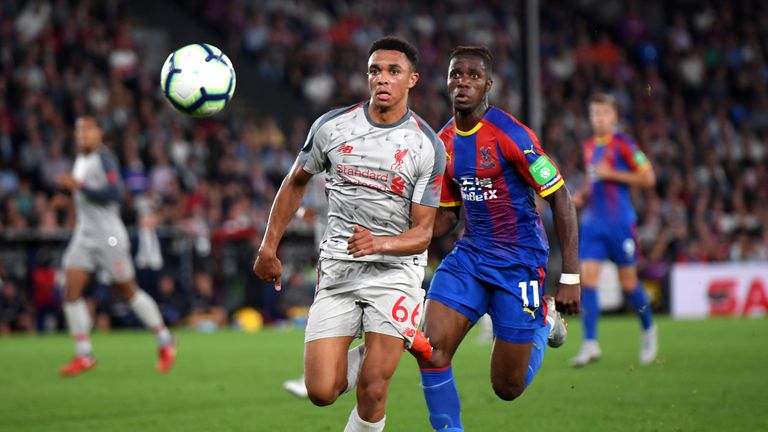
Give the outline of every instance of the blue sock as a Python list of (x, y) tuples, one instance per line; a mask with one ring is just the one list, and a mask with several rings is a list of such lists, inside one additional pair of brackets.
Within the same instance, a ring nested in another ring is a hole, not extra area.
[(627, 298), (630, 304), (637, 314), (641, 321), (642, 330), (647, 330), (653, 325), (651, 308), (646, 294), (640, 282), (638, 284), (634, 291), (627, 293)]
[(542, 365), (545, 351), (548, 344), (549, 333), (552, 325), (548, 324), (547, 325), (535, 331), (530, 360), (525, 380), (525, 387), (527, 388)]
[(598, 291), (593, 287), (582, 287), (581, 300), (581, 314), (584, 330), (585, 340), (597, 340), (597, 327), (600, 314), (600, 310), (598, 298)]
[(461, 422), (460, 413), (460, 402), (458, 393), (451, 366), (446, 368), (436, 369), (420, 369), (423, 390), (429, 413), (430, 422), (433, 428), (442, 432), (446, 431), (459, 432), (464, 430)]

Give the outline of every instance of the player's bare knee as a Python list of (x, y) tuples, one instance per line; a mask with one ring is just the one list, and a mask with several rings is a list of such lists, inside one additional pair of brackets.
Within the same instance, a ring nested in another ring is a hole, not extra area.
[(505, 401), (511, 401), (519, 397), (524, 392), (525, 388), (524, 382), (521, 382), (505, 380), (504, 382), (498, 383), (492, 383), (493, 389), (496, 395), (501, 399)]
[(429, 360), (418, 360), (419, 367), (423, 369), (437, 369), (444, 368), (450, 366), (452, 360), (452, 356), (444, 350), (438, 348), (434, 348), (432, 356)]
[(358, 382), (359, 389), (358, 396), (359, 401), (369, 406), (375, 406), (382, 403), (386, 400), (388, 384), (388, 380), (381, 378), (367, 380), (364, 383)]
[(327, 406), (333, 404), (340, 394), (345, 390), (347, 385), (345, 376), (339, 376), (334, 379), (323, 379), (329, 377), (320, 377), (320, 379), (313, 379), (314, 377), (307, 376), (305, 383), (307, 389), (308, 397), (313, 404), (317, 406)]
[(74, 302), (81, 298), (81, 290), (74, 289), (67, 287), (65, 287), (64, 292), (64, 297), (66, 302)]
[(638, 279), (635, 275), (635, 277), (626, 277), (622, 278), (621, 277), (620, 284), (625, 292), (631, 292), (635, 290), (638, 284)]
[(136, 285), (132, 282), (128, 282), (117, 284), (115, 284), (115, 289), (118, 295), (122, 300), (126, 301), (130, 301), (136, 295), (137, 291)]
[(70, 281), (66, 281), (64, 287), (64, 300), (67, 302), (74, 302), (82, 298), (84, 288), (77, 283)]
[(340, 392), (333, 388), (328, 387), (322, 388), (317, 388), (307, 387), (308, 395), (308, 399), (315, 405), (321, 407), (330, 405), (334, 403), (340, 393)]

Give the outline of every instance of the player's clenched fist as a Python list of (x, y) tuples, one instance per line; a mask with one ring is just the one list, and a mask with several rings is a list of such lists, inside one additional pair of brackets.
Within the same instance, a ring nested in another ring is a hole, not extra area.
[(565, 284), (559, 283), (556, 296), (556, 309), (562, 313), (569, 315), (578, 314), (580, 310), (580, 301), (581, 289), (580, 284)]
[(277, 258), (275, 253), (264, 252), (260, 251), (253, 266), (253, 271), (260, 279), (270, 283), (273, 283), (276, 291), (281, 291), (281, 284), (282, 266), (280, 260)]

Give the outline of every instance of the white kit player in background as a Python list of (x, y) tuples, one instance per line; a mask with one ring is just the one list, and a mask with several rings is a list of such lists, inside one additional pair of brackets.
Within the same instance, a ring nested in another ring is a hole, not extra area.
[(164, 324), (157, 305), (151, 297), (137, 286), (131, 257), (129, 240), (126, 228), (120, 217), (120, 204), (122, 187), (115, 158), (102, 143), (102, 132), (94, 117), (82, 116), (76, 120), (75, 133), (78, 153), (72, 174), (63, 174), (57, 178), (58, 185), (73, 194), (77, 219), (73, 234), (63, 258), (63, 266), (65, 274), (64, 297), (64, 313), (70, 332), (75, 339), (76, 356), (60, 371), (63, 376), (74, 376), (93, 368), (96, 364), (90, 341), (91, 317), (82, 294), (93, 273), (100, 272), (106, 276), (118, 296), (127, 302), (141, 322), (155, 333), (159, 349), (158, 371), (165, 373), (172, 367), (176, 356), (175, 341)]
[[(280, 289), (281, 264), (277, 256), (277, 247), (288, 223), (298, 208), (312, 175), (325, 173), (328, 202), (328, 225), (321, 242), (315, 298), (310, 309), (305, 338), (305, 382), (309, 399), (318, 406), (330, 405), (342, 394), (356, 387), (357, 404), (350, 415), (344, 432), (384, 430), (386, 402), (389, 382), (406, 347), (415, 355), (428, 358), (432, 349), (418, 330), (423, 308), (422, 278), (441, 189), (441, 180), (445, 165), (445, 152), (443, 144), (425, 122), (408, 109), (408, 92), (418, 81), (416, 49), (403, 40), (387, 37), (375, 41), (369, 50), (368, 69), (370, 100), (351, 107), (330, 111), (315, 121), (300, 155), (277, 194), (254, 268), (256, 275)], [(349, 351), (352, 341), (363, 335), (365, 343)]]
[[(297, 216), (308, 221), (313, 224), (315, 247), (319, 248), (328, 223), (328, 202), (325, 187), (325, 176), (319, 175), (312, 177), (307, 186), (306, 191), (302, 205), (297, 212)], [(303, 373), (300, 377), (283, 382), (283, 388), (290, 393), (301, 398), (307, 398), (308, 394)]]

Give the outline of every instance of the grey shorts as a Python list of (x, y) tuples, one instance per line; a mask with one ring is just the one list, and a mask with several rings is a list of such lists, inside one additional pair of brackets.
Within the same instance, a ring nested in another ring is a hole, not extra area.
[(127, 239), (116, 236), (109, 236), (105, 238), (92, 238), (86, 239), (76, 235), (70, 242), (64, 254), (62, 262), (64, 268), (78, 268), (91, 273), (99, 271), (105, 276), (106, 282), (111, 283), (124, 282), (134, 277), (135, 272), (130, 252), (130, 245)]
[(318, 265), (318, 283), (313, 303), (310, 308), (304, 342), (325, 338), (345, 336), (360, 337), (367, 332), (380, 333), (402, 338), (410, 345), (421, 320), (423, 309), (424, 292), (421, 286), (424, 275), (424, 268), (410, 263), (355, 262), (330, 259), (321, 259)]

